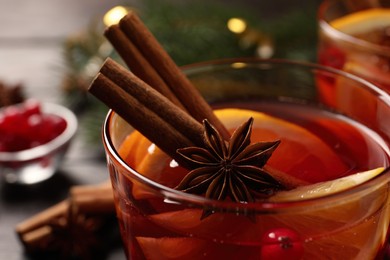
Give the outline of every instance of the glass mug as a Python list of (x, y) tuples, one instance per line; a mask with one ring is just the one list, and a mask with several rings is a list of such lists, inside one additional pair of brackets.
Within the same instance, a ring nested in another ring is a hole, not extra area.
[[(230, 201), (217, 201), (173, 189), (182, 171), (163, 152), (157, 152), (155, 147), (112, 111), (108, 113), (103, 130), (103, 138), (124, 248), (128, 259), (368, 259), (373, 259), (385, 253), (390, 214), (389, 199), (390, 123), (384, 119), (390, 117), (390, 97), (370, 83), (347, 73), (318, 65), (280, 60), (236, 59), (207, 62), (183, 67), (184, 72), (212, 106), (227, 128), (232, 131), (249, 116), (254, 116), (252, 139), (281, 138), (281, 143), (267, 163), (273, 167), (313, 182), (341, 177), (352, 173), (385, 166), (384, 172), (364, 183), (343, 191), (310, 199), (291, 197), (287, 202), (271, 198), (249, 203), (237, 203)], [(342, 91), (335, 91), (338, 95), (330, 102), (323, 98), (320, 88), (331, 84), (342, 85)], [(202, 212), (206, 209), (213, 213), (202, 218)], [(361, 106), (367, 103), (363, 112)]]
[[(371, 81), (378, 86), (390, 93), (390, 0), (325, 0), (320, 6), (318, 14), (319, 28), (318, 63), (327, 66), (331, 66), (357, 75)], [(333, 94), (333, 89), (323, 89), (331, 101)]]

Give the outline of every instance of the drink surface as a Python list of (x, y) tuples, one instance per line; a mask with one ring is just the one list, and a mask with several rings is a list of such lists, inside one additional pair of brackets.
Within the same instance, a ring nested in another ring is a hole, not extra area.
[[(176, 202), (167, 201), (145, 185), (117, 171), (111, 171), (112, 178), (119, 181), (114, 182), (115, 195), (118, 199), (117, 210), (127, 255), (136, 259), (326, 259), (369, 259), (374, 257), (383, 246), (389, 218), (387, 187), (374, 187), (362, 197), (351, 197), (337, 203), (319, 204), (312, 209), (299, 208), (279, 214), (256, 214), (253, 220), (242, 214), (218, 212), (202, 219), (202, 209), (198, 207)], [(243, 104), (229, 104), (230, 109), (220, 109), (216, 112), (228, 129), (233, 131), (251, 115), (254, 119), (251, 142), (282, 140), (268, 163), (271, 167), (311, 183), (334, 179), (361, 171), (389, 165), (388, 147), (374, 132), (342, 116), (305, 105), (255, 102)], [(136, 131), (128, 136), (118, 151), (129, 165), (148, 178), (169, 187), (175, 187), (188, 171), (174, 165), (168, 157)]]
[[(334, 179), (355, 173), (388, 165), (389, 161), (384, 141), (378, 142), (380, 138), (372, 131), (340, 115), (335, 115), (329, 112), (314, 108), (310, 109), (306, 106), (288, 104), (266, 103), (235, 104), (236, 109), (225, 109), (217, 110), (216, 114), (221, 118), (227, 128), (232, 132), (250, 117), (254, 118), (251, 141), (256, 142), (282, 140), (280, 144), (267, 164), (276, 169), (289, 174), (305, 181), (312, 183)], [(126, 161), (138, 171), (151, 179), (169, 187), (174, 187), (188, 171), (179, 167), (171, 167), (170, 160), (166, 155), (158, 151), (148, 140), (140, 138), (139, 132), (129, 136), (127, 141), (119, 151)], [(149, 170), (150, 165), (155, 168), (158, 163), (160, 171)], [(135, 156), (133, 150), (129, 151), (132, 146), (137, 146)], [(173, 170), (176, 174), (170, 174)]]
[(326, 25), (321, 24), (320, 29), (319, 63), (356, 74), (377, 84), (390, 93), (390, 76), (389, 72), (390, 56), (389, 52), (390, 48), (390, 9), (386, 8), (373, 8), (346, 15), (329, 22), (330, 26), (337, 31), (329, 30)]

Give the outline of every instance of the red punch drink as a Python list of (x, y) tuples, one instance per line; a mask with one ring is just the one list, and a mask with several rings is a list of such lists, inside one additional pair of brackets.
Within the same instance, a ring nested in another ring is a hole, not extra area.
[[(188, 67), (185, 71), (189, 78), (213, 106), (216, 114), (231, 133), (249, 118), (253, 118), (251, 142), (281, 141), (264, 167), (271, 172), (281, 172), (289, 179), (300, 182), (299, 187), (275, 192), (266, 196), (251, 190), (254, 202), (236, 202), (231, 199), (221, 200), (207, 199), (201, 194), (186, 193), (175, 189), (188, 172), (116, 114), (110, 111), (104, 126), (104, 140), (119, 222), (126, 255), (130, 259), (369, 259), (379, 258), (384, 254), (390, 215), (389, 206), (390, 123), (387, 119), (390, 115), (390, 97), (367, 82), (345, 73), (315, 65), (281, 61), (236, 60), (212, 62)], [(328, 102), (317, 89), (325, 84), (342, 84), (348, 87), (334, 95), (332, 102)]]
[[(389, 93), (390, 91), (390, 76), (389, 72), (390, 54), (390, 1), (386, 0), (382, 1), (349, 1), (334, 0), (330, 1), (324, 1), (319, 10), (319, 47), (318, 62), (324, 65), (329, 66), (352, 73), (371, 81)], [(332, 99), (333, 91), (331, 87), (322, 89), (326, 94), (325, 98)]]

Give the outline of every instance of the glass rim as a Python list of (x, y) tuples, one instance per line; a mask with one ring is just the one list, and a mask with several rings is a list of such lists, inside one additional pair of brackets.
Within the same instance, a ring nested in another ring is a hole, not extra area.
[(359, 83), (360, 84), (365, 86), (375, 93), (382, 101), (390, 106), (390, 94), (385, 91), (374, 83), (370, 81), (352, 73), (321, 64), (315, 63), (309, 61), (297, 60), (286, 59), (280, 58), (275, 58), (265, 59), (257, 57), (240, 57), (238, 58), (224, 58), (220, 59), (197, 62), (181, 66), (182, 71), (187, 72), (187, 73), (196, 70), (205, 70), (210, 67), (219, 67), (228, 65), (234, 68), (242, 68), (252, 64), (253, 65), (259, 65), (260, 63), (267, 64), (267, 63), (277, 65), (292, 66), (290, 65), (305, 68), (310, 68), (319, 70), (333, 74), (337, 74), (343, 77), (348, 78)]
[[(352, 196), (368, 189), (373, 185), (377, 185), (385, 180), (390, 182), (390, 168), (388, 165), (380, 174), (365, 182), (348, 189), (319, 197), (290, 201), (259, 201), (247, 203), (234, 202), (230, 201), (219, 201), (206, 198), (202, 196), (183, 192), (163, 185), (144, 176), (129, 165), (122, 159), (116, 150), (109, 134), (110, 130), (110, 123), (114, 116), (120, 117), (111, 108), (107, 114), (103, 124), (102, 132), (103, 144), (109, 157), (131, 174), (133, 178), (164, 196), (170, 200), (226, 209), (255, 209), (258, 211), (276, 211), (302, 208), (306, 208), (310, 205), (320, 205), (332, 203), (339, 203), (341, 198)], [(201, 62), (188, 65), (181, 67), (183, 71), (206, 68), (208, 66), (219, 66), (237, 63), (264, 64), (293, 65), (308, 69), (315, 69), (324, 71), (351, 79), (359, 82), (372, 91), (390, 107), (390, 96), (380, 89), (371, 83), (352, 74), (339, 70), (313, 63), (280, 59), (242, 58), (233, 58), (231, 59), (223, 59)]]
[(321, 28), (332, 36), (338, 40), (342, 41), (351, 45), (357, 46), (372, 51), (377, 54), (385, 56), (390, 56), (390, 47), (384, 46), (377, 44), (361, 39), (355, 37), (346, 33), (340, 31), (331, 26), (329, 22), (325, 18), (325, 14), (329, 8), (332, 4), (342, 2), (339, 0), (324, 0), (320, 5), (317, 13), (319, 26)]

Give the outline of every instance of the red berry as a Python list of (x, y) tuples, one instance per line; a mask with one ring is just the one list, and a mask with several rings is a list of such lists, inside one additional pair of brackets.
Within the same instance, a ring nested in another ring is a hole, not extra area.
[(52, 114), (45, 114), (41, 116), (42, 120), (41, 130), (40, 137), (41, 135), (43, 141), (47, 142), (53, 139), (59, 135), (65, 130), (66, 126), (66, 122), (64, 119)]
[(3, 109), (0, 115), (0, 151), (18, 151), (34, 147), (46, 143), (50, 141), (62, 133), (66, 127), (66, 120), (56, 115), (42, 113), (39, 102), (33, 100), (29, 100), (17, 106), (10, 106)]
[(260, 259), (265, 260), (285, 260), (283, 259), (295, 260), (302, 259), (304, 252), (303, 244), (298, 234), (294, 231), (290, 229), (284, 228), (280, 228), (272, 230), (266, 233), (262, 240), (261, 255)]
[(5, 108), (3, 112), (4, 116), (2, 123), (3, 129), (4, 129), (9, 132), (19, 133), (20, 129), (20, 128), (24, 127), (23, 123), (24, 119), (24, 117), (21, 111), (18, 107), (14, 106), (10, 106)]
[(40, 104), (37, 100), (29, 99), (30, 100), (26, 100), (23, 104), (24, 108), (24, 112), (23, 110), (25, 116), (28, 117), (32, 115), (37, 115), (41, 114), (41, 111)]

